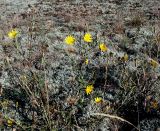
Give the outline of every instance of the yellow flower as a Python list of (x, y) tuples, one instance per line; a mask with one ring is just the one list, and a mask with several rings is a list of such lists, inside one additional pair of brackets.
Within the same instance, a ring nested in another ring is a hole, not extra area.
[(151, 66), (155, 68), (158, 67), (159, 63), (156, 61), (152, 59), (151, 61), (150, 59), (150, 62)]
[(107, 46), (103, 43), (100, 43), (99, 47), (101, 51), (105, 52), (106, 51), (108, 50)]
[(17, 101), (16, 104), (16, 108), (18, 108), (19, 103)]
[(75, 42), (75, 38), (71, 35), (67, 36), (65, 39), (65, 43), (69, 45), (73, 45)]
[(96, 97), (95, 100), (96, 103), (98, 103), (102, 102), (102, 98), (100, 97)]
[(153, 101), (152, 103), (151, 101), (151, 106), (153, 109), (157, 109), (158, 107), (158, 102), (157, 101)]
[(88, 66), (89, 61), (87, 58), (85, 61), (86, 66), (87, 64)]
[(7, 121), (8, 126), (12, 126), (13, 124), (13, 120), (9, 119)]
[(129, 58), (127, 54), (125, 54), (122, 58), (122, 59), (125, 63), (126, 60), (127, 62)]
[(84, 36), (84, 38), (83, 38), (85, 42), (89, 42), (87, 43), (93, 42), (93, 39), (91, 34), (90, 33), (86, 33)]
[(8, 37), (11, 39), (15, 39), (17, 37), (18, 33), (19, 32), (15, 29), (13, 29), (9, 32), (8, 33)]
[(85, 91), (87, 95), (90, 94), (92, 93), (90, 92), (92, 92), (94, 87), (92, 86), (94, 85), (88, 85), (85, 90)]

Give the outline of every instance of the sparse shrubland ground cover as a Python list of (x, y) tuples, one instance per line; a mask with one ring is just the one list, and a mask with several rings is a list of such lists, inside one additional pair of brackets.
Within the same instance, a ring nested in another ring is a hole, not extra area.
[(33, 130), (37, 131), (72, 130), (83, 130), (122, 131), (134, 131), (138, 130), (145, 131), (158, 131), (160, 127), (160, 8), (160, 4), (159, 0), (91, 0), (87, 1), (79, 0), (46, 0), (42, 1), (30, 0), (14, 0), (2, 0), (0, 3), (0, 97), (0, 130), (20, 130), (28, 131)]

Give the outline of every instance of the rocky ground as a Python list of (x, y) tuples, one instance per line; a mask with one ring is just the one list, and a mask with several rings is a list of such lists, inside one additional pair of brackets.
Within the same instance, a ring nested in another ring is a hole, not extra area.
[[(0, 3), (0, 62), (1, 76), (0, 80), (1, 86), (1, 105), (0, 124), (3, 129), (25, 129), (25, 125), (30, 125), (35, 130), (47, 130), (47, 128), (39, 126), (43, 123), (47, 123), (50, 119), (54, 121), (53, 128), (61, 130), (89, 130), (134, 130), (133, 126), (114, 120), (107, 118), (102, 119), (102, 117), (97, 118), (91, 117), (91, 114), (96, 112), (107, 113), (117, 115), (129, 121), (144, 131), (151, 131), (160, 128), (160, 89), (160, 65), (159, 67), (160, 57), (159, 47), (160, 41), (160, 4), (159, 0), (91, 0), (87, 1), (81, 0), (14, 0), (1, 0)], [(108, 58), (109, 66), (105, 66), (106, 61), (105, 54), (99, 54), (103, 57), (93, 57), (98, 53), (97, 48), (87, 54), (87, 58), (95, 58), (88, 67), (82, 65), (79, 70), (78, 66), (84, 61), (77, 46), (71, 48), (64, 44), (64, 38), (70, 34), (75, 34), (77, 39), (82, 36), (86, 31), (91, 32), (97, 41), (103, 41), (108, 44), (109, 52), (113, 54), (113, 58)], [(86, 97), (82, 90), (87, 81), (94, 83), (97, 94), (101, 94), (105, 101), (101, 106), (95, 106), (94, 102), (90, 101), (91, 97)], [(13, 28), (17, 28), (20, 34), (16, 42), (10, 40), (7, 36), (7, 32)], [(33, 78), (33, 76), (40, 80), (45, 76), (49, 93), (43, 93), (43, 89), (39, 91), (39, 87), (46, 84), (42, 82), (37, 84)], [(48, 110), (46, 102), (46, 94), (49, 96), (48, 104), (50, 105), (49, 111), (51, 115), (43, 115), (45, 111), (36, 111), (39, 109), (38, 104), (44, 105), (46, 111)], [(29, 89), (35, 98), (29, 98), (25, 92), (27, 90), (20, 87), (27, 78)], [(124, 55), (128, 53), (129, 59), (125, 65), (117, 62), (117, 58), (121, 59)], [(149, 67), (149, 62), (153, 59), (158, 62), (157, 67), (153, 69)], [(9, 117), (14, 120), (11, 126), (7, 126)], [(18, 52), (12, 43), (20, 43)], [(130, 82), (134, 81), (136, 85), (132, 84), (130, 85), (125, 82), (126, 78)], [(45, 65), (42, 64), (42, 58), (45, 58)], [(107, 108), (109, 102), (111, 106), (108, 112)], [(93, 70), (97, 75), (92, 78)], [(18, 100), (19, 107), (15, 107)], [(124, 75), (126, 70), (129, 75)], [(73, 99), (75, 104), (71, 105)], [(81, 75), (83, 76), (84, 82), (82, 80)], [(39, 99), (43, 97), (42, 102)], [(5, 106), (6, 102), (8, 106)]]

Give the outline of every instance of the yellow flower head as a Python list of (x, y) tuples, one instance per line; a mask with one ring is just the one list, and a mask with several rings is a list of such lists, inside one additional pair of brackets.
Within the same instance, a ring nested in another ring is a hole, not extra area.
[(128, 61), (129, 58), (127, 54), (125, 54), (122, 58), (122, 59), (124, 62)]
[(7, 122), (8, 126), (12, 126), (14, 121), (10, 119), (8, 119)]
[(151, 106), (153, 109), (157, 109), (158, 107), (158, 103), (155, 99), (155, 101), (151, 102)]
[(158, 67), (159, 63), (156, 61), (152, 59), (151, 61), (150, 59), (150, 62), (151, 66), (155, 68)]
[(18, 33), (19, 32), (15, 29), (13, 29), (9, 32), (8, 33), (8, 37), (11, 39), (15, 39), (17, 37)]
[(65, 43), (69, 45), (73, 45), (74, 44), (76, 39), (71, 35), (67, 36), (65, 39)]
[(19, 103), (17, 101), (16, 104), (16, 109), (18, 107)]
[(100, 97), (96, 97), (95, 100), (96, 103), (98, 103), (102, 102), (102, 98)]
[(92, 93), (94, 87), (92, 86), (94, 85), (88, 85), (85, 90), (85, 91), (87, 95)]
[(99, 47), (101, 51), (105, 52), (106, 51), (108, 50), (107, 46), (103, 43), (100, 43)]
[(86, 66), (87, 64), (88, 66), (89, 61), (87, 58), (85, 61)]
[(93, 39), (91, 34), (90, 33), (86, 33), (84, 36), (84, 38), (83, 38), (85, 42), (89, 42), (87, 43), (93, 42)]

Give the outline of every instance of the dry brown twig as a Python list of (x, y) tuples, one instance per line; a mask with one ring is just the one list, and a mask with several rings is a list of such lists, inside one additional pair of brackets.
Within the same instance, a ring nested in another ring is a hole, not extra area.
[(108, 114), (100, 113), (92, 113), (91, 116), (103, 116), (108, 117), (114, 119), (115, 119), (128, 123), (128, 124), (133, 126), (133, 127), (139, 131), (140, 131), (138, 128), (128, 121), (120, 117)]

